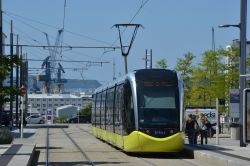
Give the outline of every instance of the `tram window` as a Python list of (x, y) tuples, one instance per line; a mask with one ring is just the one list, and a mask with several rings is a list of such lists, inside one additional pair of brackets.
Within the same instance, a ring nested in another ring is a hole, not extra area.
[(122, 117), (121, 113), (123, 105), (123, 84), (119, 85), (118, 85), (116, 89), (115, 96), (115, 100), (114, 117), (114, 122), (115, 132), (120, 135), (122, 135)]
[(175, 102), (175, 89), (173, 88), (168, 88), (168, 90), (165, 86), (165, 88), (159, 87), (152, 87), (148, 88), (144, 88), (142, 91), (142, 95), (139, 95), (139, 100), (141, 104), (140, 106), (146, 108), (169, 108), (173, 109), (176, 107)]
[(128, 81), (126, 84), (125, 82), (124, 89), (124, 105), (123, 118), (124, 118), (123, 122), (124, 126), (124, 133), (128, 135), (129, 134), (135, 129), (134, 116), (133, 101), (132, 96), (131, 87)]
[(108, 90), (107, 91), (106, 106), (106, 129), (109, 131), (113, 132), (113, 110), (114, 94), (114, 87)]
[(138, 98), (138, 107), (139, 123), (140, 127), (161, 127), (165, 126), (172, 127), (178, 127), (179, 121), (179, 116), (178, 97), (179, 99), (178, 92), (178, 87), (172, 85), (159, 82), (152, 82), (150, 85), (149, 83), (145, 84), (146, 83), (142, 81), (138, 81), (138, 86), (137, 90)]

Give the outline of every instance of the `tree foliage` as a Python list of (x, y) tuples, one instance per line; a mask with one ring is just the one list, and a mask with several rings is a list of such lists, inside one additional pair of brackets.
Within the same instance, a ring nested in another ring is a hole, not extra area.
[[(12, 59), (10, 55), (7, 56), (2, 56), (0, 60), (0, 79), (1, 83), (10, 75), (11, 69), (11, 59), (13, 63), (13, 66), (19, 66), (20, 62), (18, 56), (13, 54)], [(13, 100), (15, 99), (10, 99), (9, 95), (12, 94), (17, 94), (21, 95), (20, 89), (15, 88), (17, 87), (3, 86), (4, 85), (0, 86), (0, 104), (2, 105), (6, 102), (10, 102), (8, 101)]]
[(86, 103), (86, 104), (83, 109), (82, 108), (79, 112), (79, 115), (90, 116), (91, 115), (92, 103), (90, 102), (88, 103)]
[(158, 60), (156, 63), (156, 67), (158, 68), (167, 69), (168, 68), (167, 61), (164, 57), (163, 59)]
[(226, 50), (220, 49), (222, 50), (214, 51), (210, 50), (206, 51), (202, 54), (202, 60), (195, 66), (193, 65), (193, 61), (195, 57), (191, 52), (185, 53), (183, 58), (177, 59), (177, 64), (175, 70), (181, 73), (181, 76), (184, 83), (184, 105), (203, 106), (215, 106), (216, 98), (226, 99), (226, 110), (228, 110), (229, 96), (230, 89), (234, 89), (239, 87), (239, 49), (231, 47)]
[(196, 57), (190, 52), (187, 53), (183, 55), (185, 56), (183, 58), (179, 58), (177, 59), (177, 63), (175, 69), (176, 71), (181, 73), (181, 77), (183, 81), (184, 85), (184, 98), (186, 99), (184, 104), (189, 104), (190, 96), (189, 92), (190, 92), (191, 85), (190, 78), (194, 71), (193, 60)]

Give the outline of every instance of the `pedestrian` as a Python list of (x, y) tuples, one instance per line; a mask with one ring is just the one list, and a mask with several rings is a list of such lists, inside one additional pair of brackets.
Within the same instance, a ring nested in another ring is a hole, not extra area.
[(191, 145), (195, 144), (195, 122), (194, 122), (192, 114), (189, 114), (188, 116), (188, 120), (186, 121), (186, 125), (185, 132), (187, 133), (188, 137), (189, 144)]
[(207, 144), (208, 130), (209, 125), (210, 123), (206, 118), (204, 114), (201, 114), (200, 117), (199, 125), (200, 127), (201, 143), (201, 145), (203, 145), (203, 141), (205, 138), (205, 144)]
[(197, 144), (197, 140), (199, 133), (199, 125), (196, 119), (196, 116), (194, 115), (192, 115), (192, 118), (194, 122), (195, 136), (194, 140), (194, 144)]

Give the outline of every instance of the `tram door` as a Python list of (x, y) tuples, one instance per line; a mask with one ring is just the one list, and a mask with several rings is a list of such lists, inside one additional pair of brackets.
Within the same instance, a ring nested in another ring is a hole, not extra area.
[(131, 87), (129, 82), (126, 82), (124, 85), (124, 103), (123, 120), (123, 134), (125, 135), (129, 135), (131, 132), (135, 130), (135, 126), (134, 111), (134, 105), (132, 96), (132, 92)]

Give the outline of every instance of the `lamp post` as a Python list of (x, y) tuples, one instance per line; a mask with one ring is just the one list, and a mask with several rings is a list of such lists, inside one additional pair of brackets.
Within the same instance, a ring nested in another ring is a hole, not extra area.
[(81, 107), (77, 107), (78, 113), (78, 117), (77, 115), (78, 119), (78, 127), (79, 125), (79, 118), (80, 114), (79, 116), (80, 108)]
[(245, 89), (246, 85), (246, 81), (245, 77), (246, 71), (246, 29), (247, 23), (246, 25), (247, 15), (247, 0), (241, 0), (240, 11), (240, 24), (236, 25), (231, 24), (225, 25), (220, 25), (219, 27), (223, 28), (232, 27), (238, 27), (240, 30), (240, 78), (240, 102), (239, 106), (240, 132), (240, 145), (241, 147), (245, 147), (246, 146), (243, 141), (243, 117), (243, 90)]

